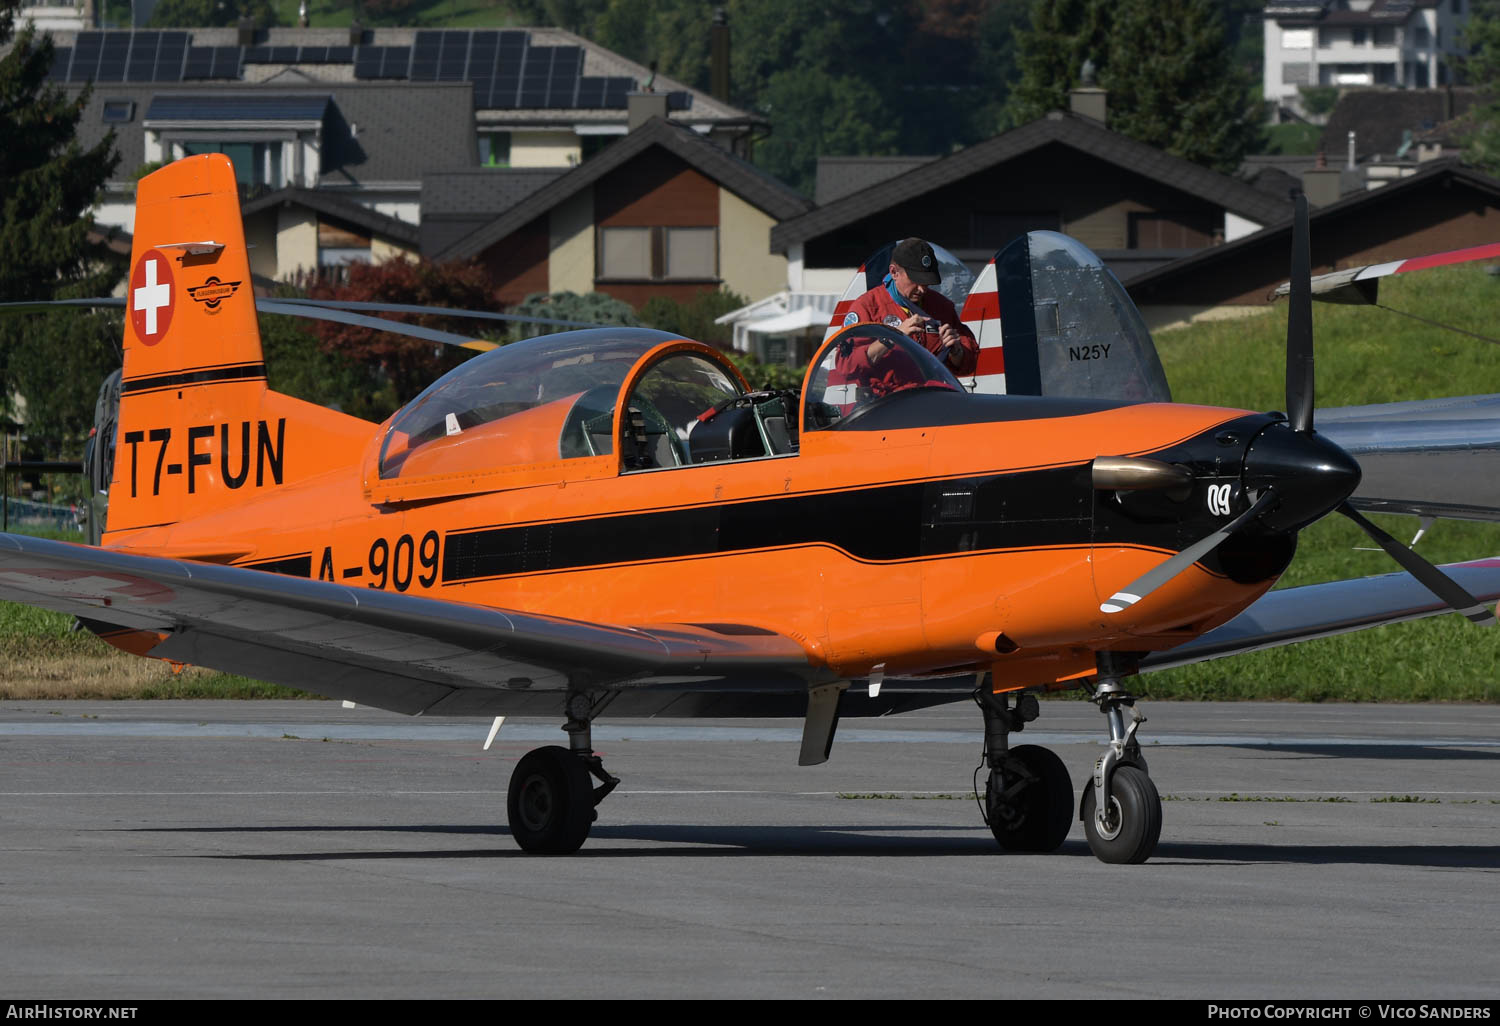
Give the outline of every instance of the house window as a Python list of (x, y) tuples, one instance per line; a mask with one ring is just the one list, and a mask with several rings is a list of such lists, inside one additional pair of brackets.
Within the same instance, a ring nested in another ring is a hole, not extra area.
[(1282, 29), (1281, 44), (1282, 49), (1313, 49), (1313, 29)]
[(479, 162), (482, 167), (510, 167), (511, 136), (510, 132), (481, 132), (478, 137)]
[(1413, 30), (1413, 43), (1417, 46), (1426, 46), (1429, 42), (1430, 34), (1426, 25), (1422, 24), (1417, 24)]
[(230, 158), (234, 168), (237, 182), (242, 186), (263, 186), (272, 190), (281, 188), (284, 184), (282, 162), (283, 146), (281, 142), (215, 142), (189, 141), (182, 144), (185, 156), (212, 153), (222, 153)]
[(718, 228), (710, 226), (692, 227), (665, 226), (633, 227), (603, 227), (599, 229), (596, 271), (598, 277), (606, 280), (701, 281), (718, 279)]
[(318, 263), (321, 276), (342, 282), (347, 281), (348, 267), (353, 263), (371, 263), (371, 239), (361, 232), (323, 221), (318, 222)]
[(1377, 46), (1394, 46), (1396, 43), (1396, 30), (1394, 26), (1378, 26), (1373, 29), (1373, 43)]
[(1462, 14), (1463, 10), (1463, 5), (1462, 0), (1451, 0), (1451, 12), (1456, 15), (1458, 14)]
[(1350, 29), (1350, 40), (1353, 45), (1362, 46), (1366, 44), (1367, 38), (1366, 29), (1363, 27), (1355, 27)]
[(134, 102), (129, 100), (104, 100), (102, 107), (102, 121), (106, 123), (123, 123), (132, 121), (134, 112)]
[(1213, 241), (1211, 219), (1206, 215), (1187, 212), (1133, 212), (1128, 215), (1129, 249), (1196, 249), (1208, 247)]
[(688, 228), (672, 227), (664, 229), (665, 241), (665, 277), (671, 279), (701, 279), (717, 277), (717, 228)]
[(1333, 28), (1320, 28), (1318, 31), (1318, 38), (1319, 48), (1325, 49), (1330, 47), (1337, 41), (1340, 34), (1340, 30)]
[(600, 277), (610, 279), (648, 279), (653, 277), (652, 228), (601, 228), (600, 233), (600, 253), (598, 272)]
[(1310, 85), (1312, 81), (1312, 69), (1313, 65), (1307, 62), (1289, 62), (1282, 65), (1282, 83), (1289, 85)]

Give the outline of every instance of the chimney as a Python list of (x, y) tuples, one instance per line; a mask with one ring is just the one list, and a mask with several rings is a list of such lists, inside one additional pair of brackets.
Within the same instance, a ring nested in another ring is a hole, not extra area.
[(1107, 92), (1097, 86), (1094, 66), (1092, 60), (1085, 60), (1080, 73), (1080, 85), (1069, 92), (1071, 113), (1087, 117), (1098, 122), (1102, 125), (1107, 123)]
[(649, 92), (630, 92), (628, 96), (628, 118), (627, 123), (628, 131), (633, 132), (654, 117), (668, 118), (668, 97), (667, 93)]
[(710, 94), (722, 102), (729, 102), (730, 60), (730, 38), (727, 13), (724, 7), (715, 8), (710, 31)]
[(1302, 175), (1303, 190), (1311, 207), (1322, 207), (1337, 201), (1341, 194), (1341, 181), (1342, 171), (1337, 168), (1328, 168), (1326, 155), (1320, 151), (1315, 167), (1305, 170)]
[(1353, 171), (1357, 167), (1356, 144), (1356, 131), (1350, 130), (1347, 137), (1347, 168)]
[(363, 44), (364, 34), (364, 30), (360, 20), (356, 19), (351, 22), (349, 29), (349, 46), (359, 46)]
[(238, 46), (253, 46), (255, 42), (255, 23), (253, 19), (247, 16), (237, 19)]

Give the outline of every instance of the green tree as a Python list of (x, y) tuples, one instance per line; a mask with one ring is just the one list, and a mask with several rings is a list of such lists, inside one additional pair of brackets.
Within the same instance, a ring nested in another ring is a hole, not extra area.
[(1048, 111), (1069, 109), (1069, 91), (1078, 85), (1084, 60), (1092, 61), (1096, 72), (1103, 76), (1111, 58), (1110, 31), (1116, 8), (1122, 5), (1112, 0), (1033, 0), (1028, 27), (1015, 29), (1016, 66), (1020, 76), (1010, 92), (1004, 118), (1011, 127), (1042, 118)]
[(749, 301), (744, 297), (726, 289), (701, 291), (685, 304), (663, 296), (653, 297), (642, 306), (640, 316), (642, 322), (651, 327), (722, 348), (728, 345), (732, 337), (732, 326), (715, 324), (718, 317), (747, 305)]
[[(94, 236), (91, 212), (118, 161), (112, 133), (87, 151), (76, 142), (75, 131), (88, 97), (86, 91), (73, 98), (45, 83), (54, 55), (50, 35), (38, 37), (30, 26), (14, 33), (18, 0), (0, 0), (0, 49), (15, 41), (0, 59), (0, 204), (0, 300), (42, 300), (104, 295), (120, 276), (122, 266)], [(0, 403), (9, 408), (17, 397), (29, 398), (28, 425), (58, 453), (78, 447), (89, 422), (98, 381), (119, 358), (118, 341), (94, 317), (57, 315), (5, 319), (0, 325)], [(75, 376), (79, 381), (62, 383), (63, 376)]]
[(1464, 30), (1463, 38), (1469, 53), (1459, 70), (1463, 80), (1481, 90), (1482, 101), (1471, 108), (1464, 117), (1468, 124), (1464, 134), (1464, 160), (1489, 174), (1500, 174), (1500, 0), (1474, 0), (1469, 21)]
[(1171, 154), (1229, 174), (1237, 169), (1244, 155), (1260, 137), (1259, 113), (1250, 106), (1251, 87), (1243, 71), (1234, 63), (1218, 2), (1214, 0), (1127, 0), (1116, 7), (1111, 28), (1108, 58), (1099, 82), (1108, 90), (1110, 128)]
[[(581, 294), (571, 292), (532, 293), (506, 312), (515, 315), (575, 322), (592, 325), (614, 325), (637, 326), (642, 323), (630, 305), (607, 294), (596, 292)], [(551, 325), (526, 322), (515, 322), (506, 333), (506, 341), (513, 341), (572, 329), (562, 325)]]
[[(487, 274), (477, 263), (438, 263), (427, 260), (392, 259), (377, 264), (351, 263), (346, 282), (313, 278), (301, 283), (311, 298), (319, 299), (443, 307), (458, 310), (492, 310), (491, 286)], [(311, 329), (326, 351), (358, 364), (377, 366), (391, 385), (398, 404), (410, 400), (437, 377), (476, 353), (468, 349), (439, 345), (389, 333), (333, 322), (317, 321)], [(478, 338), (486, 330), (472, 319), (427, 315), (389, 314), (386, 318)]]
[(765, 86), (759, 108), (777, 128), (770, 137), (756, 144), (755, 163), (810, 196), (816, 179), (816, 161), (820, 155), (883, 155), (901, 152), (902, 135), (897, 124), (876, 114), (883, 108), (880, 96), (869, 83), (851, 76), (832, 76), (798, 66), (774, 73)]
[(236, 25), (241, 17), (249, 17), (261, 28), (278, 25), (276, 8), (270, 0), (159, 0), (148, 23), (152, 27), (222, 27)]

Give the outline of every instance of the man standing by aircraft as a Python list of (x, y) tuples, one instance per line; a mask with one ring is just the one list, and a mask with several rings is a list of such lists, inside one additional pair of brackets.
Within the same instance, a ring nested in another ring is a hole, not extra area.
[[(855, 300), (843, 323), (847, 325), (864, 322), (882, 323), (901, 331), (939, 357), (956, 376), (973, 375), (977, 364), (978, 345), (972, 332), (960, 322), (953, 302), (929, 287), (942, 282), (937, 260), (931, 245), (919, 238), (907, 238), (898, 243), (892, 252), (889, 272), (882, 283)], [(880, 354), (872, 353), (871, 358), (878, 361)]]

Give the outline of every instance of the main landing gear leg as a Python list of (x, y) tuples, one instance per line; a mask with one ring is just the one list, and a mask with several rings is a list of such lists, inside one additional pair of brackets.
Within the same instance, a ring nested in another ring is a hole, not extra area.
[[(611, 693), (596, 699), (577, 691), (567, 696), (567, 722), (563, 728), (569, 736), (569, 747), (551, 746), (533, 750), (521, 759), (512, 774), (508, 790), (507, 811), (510, 831), (522, 849), (530, 854), (569, 854), (581, 848), (596, 817), (595, 806), (618, 785), (620, 781), (607, 772), (592, 748), (591, 721), (613, 697)], [(597, 788), (591, 784), (590, 775), (602, 782)]]
[[(1159, 838), (1162, 820), (1161, 801), (1136, 740), (1136, 731), (1145, 720), (1119, 679), (1121, 667), (1112, 653), (1099, 653), (1099, 681), (1092, 698), (1108, 719), (1111, 740), (1107, 751), (1096, 762), (1090, 785), (1085, 787), (1080, 812), (1089, 846), (1099, 859), (1108, 863), (1136, 864), (1145, 862), (1153, 853)], [(1130, 721), (1127, 726), (1123, 710), (1129, 709)]]
[(1051, 750), (1031, 745), (1009, 748), (1008, 733), (1022, 731), (1025, 723), (1035, 719), (1039, 713), (1036, 697), (1026, 694), (1018, 695), (1013, 709), (1008, 695), (994, 695), (987, 676), (974, 696), (984, 716), (985, 732), (984, 762), (988, 769), (983, 808), (984, 819), (1001, 847), (1007, 851), (1049, 852), (1059, 848), (1070, 828), (1073, 814), (1071, 781), (1063, 762)]

